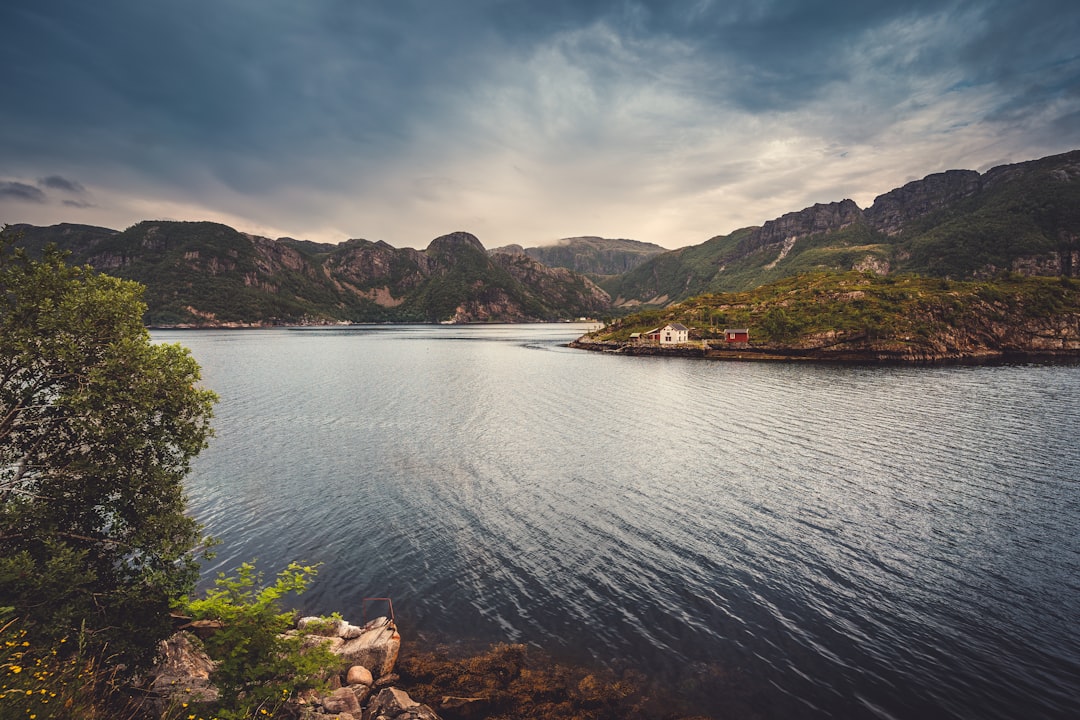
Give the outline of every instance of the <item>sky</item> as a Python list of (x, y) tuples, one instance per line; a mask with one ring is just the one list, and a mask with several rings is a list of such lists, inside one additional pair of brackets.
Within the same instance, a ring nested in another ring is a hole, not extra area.
[(957, 168), (980, 170), (1080, 148), (1080, 4), (1074, 0), (959, 1), (795, 0), (535, 0), (2, 0), (0, 15), (0, 223), (82, 223), (122, 229), (142, 220), (214, 220), (248, 233), (332, 242), (359, 237), (422, 249), (435, 237), (458, 230), (474, 233), (488, 249), (512, 243), (530, 247), (582, 235), (637, 239), (670, 248), (690, 245), (815, 204), (851, 198), (865, 209), (876, 196), (927, 174)]

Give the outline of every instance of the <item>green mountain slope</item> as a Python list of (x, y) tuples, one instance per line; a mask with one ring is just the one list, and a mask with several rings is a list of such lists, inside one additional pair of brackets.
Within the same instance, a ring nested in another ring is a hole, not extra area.
[(622, 276), (602, 284), (620, 306), (662, 305), (705, 292), (747, 290), (785, 277), (816, 270), (871, 270), (878, 273), (903, 272), (958, 279), (977, 279), (1007, 270), (1030, 275), (1075, 276), (1080, 270), (1080, 150), (1038, 160), (995, 168), (982, 175), (973, 171), (952, 171), (931, 175), (880, 196), (865, 212), (849, 200), (816, 205), (752, 228), (713, 238), (704, 244), (659, 255)]
[(20, 234), (20, 243), (35, 251), (50, 241), (72, 252), (71, 262), (90, 265), (102, 271), (146, 284), (147, 323), (160, 326), (193, 325), (202, 326), (400, 321), (453, 322), (553, 320), (598, 314), (609, 306), (609, 296), (582, 276), (563, 270), (552, 270), (530, 260), (525, 263), (500, 263), (498, 255), (489, 256), (477, 238), (464, 232), (435, 239), (425, 251), (394, 248), (385, 243), (353, 240), (335, 246), (288, 239), (277, 241), (245, 234), (218, 223), (145, 221), (121, 232), (78, 226), (31, 227), (14, 225), (5, 232)]

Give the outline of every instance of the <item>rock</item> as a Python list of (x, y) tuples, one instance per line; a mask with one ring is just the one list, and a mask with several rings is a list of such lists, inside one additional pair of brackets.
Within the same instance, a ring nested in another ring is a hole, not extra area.
[(354, 693), (348, 688), (339, 688), (330, 695), (322, 698), (320, 703), (324, 710), (329, 713), (350, 713), (354, 715), (359, 715), (361, 711), (360, 703)]
[(451, 711), (454, 718), (473, 718), (486, 717), (490, 709), (490, 699), (486, 697), (467, 697), (445, 696), (441, 699), (440, 710)]
[(374, 677), (380, 677), (391, 673), (396, 663), (400, 647), (400, 636), (394, 623), (386, 617), (380, 617), (370, 622), (362, 628), (362, 633), (357, 637), (346, 640), (341, 647), (330, 649), (336, 654), (355, 665), (361, 665), (369, 669)]
[(306, 631), (311, 634), (323, 637), (341, 637), (340, 629), (344, 626), (349, 624), (338, 618), (324, 618), (316, 616), (308, 616), (300, 619), (297, 623), (297, 628), (302, 631)]
[(150, 675), (149, 691), (154, 698), (153, 704), (161, 709), (186, 703), (193, 704), (215, 702), (218, 698), (218, 692), (208, 678), (216, 665), (202, 649), (192, 642), (191, 637), (183, 632), (179, 632), (158, 644), (161, 658)]
[(862, 219), (863, 213), (852, 200), (846, 199), (840, 202), (813, 205), (800, 211), (787, 213), (779, 218), (767, 222), (738, 243), (735, 257), (742, 257), (768, 245), (781, 245), (786, 241), (793, 243), (799, 239), (812, 235), (840, 230)]
[(346, 681), (346, 685), (362, 685), (371, 686), (374, 681), (372, 674), (367, 668), (361, 665), (353, 665), (347, 670)]
[(352, 625), (348, 623), (343, 623), (343, 624), (339, 631), (339, 637), (346, 639), (351, 639), (362, 636), (365, 628)]
[(865, 211), (865, 218), (871, 227), (888, 235), (898, 235), (907, 223), (947, 205), (980, 192), (982, 181), (978, 172), (967, 170), (951, 170), (929, 175), (922, 179), (910, 182), (875, 198), (873, 205)]
[(364, 706), (373, 693), (374, 691), (371, 686), (360, 684), (346, 686), (351, 691), (352, 691), (360, 705)]
[(315, 616), (301, 618), (297, 623), (297, 629), (319, 637), (350, 639), (358, 637), (363, 634), (365, 628), (355, 626), (340, 618), (326, 618)]
[(362, 717), (362, 713), (356, 714), (346, 712), (331, 714), (324, 713), (311, 708), (304, 708), (299, 713), (296, 720), (357, 720)]
[(373, 685), (373, 689), (381, 689), (392, 686), (400, 680), (400, 677), (396, 674), (392, 673), (376, 679)]
[(372, 701), (366, 710), (365, 717), (371, 720), (391, 719), (396, 720), (439, 720), (439, 716), (429, 707), (412, 700), (406, 692), (397, 688), (384, 688)]

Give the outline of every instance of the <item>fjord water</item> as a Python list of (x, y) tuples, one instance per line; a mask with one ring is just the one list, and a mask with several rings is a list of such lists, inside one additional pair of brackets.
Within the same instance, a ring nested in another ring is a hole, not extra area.
[(189, 346), (203, 368), (205, 384), (219, 393), (215, 439), (197, 461), (188, 484), (192, 513), (223, 542), (205, 577), (255, 558), (270, 575), (293, 559), (323, 563), (312, 589), (296, 600), (306, 609), (360, 620), (362, 598), (391, 596), (405, 641), (509, 641), (535, 644), (562, 659), (641, 669), (678, 687), (701, 713), (722, 717), (1034, 718), (1080, 716), (1080, 366), (882, 367), (731, 363), (596, 354), (562, 347), (587, 328), (581, 325), (456, 327), (413, 326), (247, 331), (155, 331), (155, 339)]

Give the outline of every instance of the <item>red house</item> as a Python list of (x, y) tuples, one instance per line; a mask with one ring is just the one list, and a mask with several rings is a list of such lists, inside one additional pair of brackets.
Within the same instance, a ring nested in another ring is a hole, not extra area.
[(748, 342), (749, 336), (749, 332), (747, 328), (735, 328), (733, 329), (724, 329), (724, 334), (726, 342), (733, 343), (741, 342), (744, 343)]

